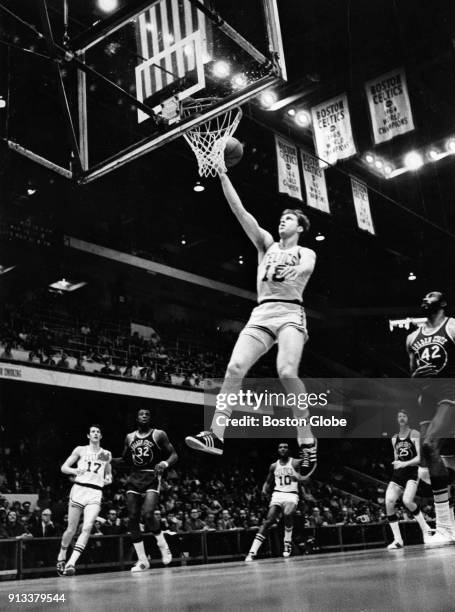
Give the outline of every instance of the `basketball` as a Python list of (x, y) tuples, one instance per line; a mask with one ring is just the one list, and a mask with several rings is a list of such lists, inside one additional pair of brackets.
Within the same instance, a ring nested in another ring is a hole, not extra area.
[(240, 141), (233, 137), (229, 137), (226, 145), (224, 155), (226, 167), (230, 168), (238, 164), (243, 156), (243, 146)]

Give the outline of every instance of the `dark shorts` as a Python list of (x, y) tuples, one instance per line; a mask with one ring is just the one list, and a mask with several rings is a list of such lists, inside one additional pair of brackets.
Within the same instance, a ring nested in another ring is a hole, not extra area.
[[(423, 412), (423, 419), (431, 421), (435, 414), (437, 407), (443, 403), (449, 403), (455, 408), (455, 379), (448, 378), (446, 379), (441, 378), (436, 380), (424, 388), (419, 398), (419, 403)], [(448, 432), (449, 437), (441, 439), (439, 449), (441, 456), (455, 456), (455, 439), (453, 433)]]
[(392, 482), (403, 489), (405, 488), (408, 481), (413, 481), (417, 482), (418, 478), (418, 466), (412, 466), (399, 469), (394, 471), (391, 478), (391, 482)]
[(160, 487), (160, 478), (153, 469), (152, 471), (136, 471), (131, 473), (127, 480), (125, 487), (126, 493), (130, 492), (131, 493), (142, 495), (150, 491), (159, 493)]

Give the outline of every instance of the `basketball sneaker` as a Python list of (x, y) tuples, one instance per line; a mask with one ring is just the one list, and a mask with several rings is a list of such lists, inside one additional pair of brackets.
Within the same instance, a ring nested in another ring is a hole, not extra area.
[(65, 566), (66, 562), (63, 560), (58, 560), (56, 565), (56, 569), (58, 576), (63, 576), (64, 574)]
[(434, 535), (425, 537), (424, 542), (426, 546), (446, 545), (455, 543), (455, 532), (452, 526), (438, 526)]
[(290, 542), (285, 542), (284, 545), (283, 557), (287, 558), (291, 556), (292, 552), (292, 543)]
[(392, 543), (387, 546), (387, 549), (390, 550), (394, 550), (401, 549), (404, 547), (403, 542), (402, 542), (395, 540)]
[(317, 439), (314, 439), (313, 443), (309, 444), (300, 444), (300, 453), (301, 463), (300, 472), (303, 477), (307, 478), (311, 476), (315, 470), (317, 466), (317, 450), (318, 444)]
[(172, 554), (170, 550), (168, 545), (166, 544), (165, 546), (159, 547), (161, 555), (162, 563), (166, 566), (170, 564), (172, 560)]
[(129, 570), (133, 573), (137, 573), (146, 571), (150, 568), (150, 564), (148, 560), (147, 559), (143, 560), (138, 560), (134, 566)]
[(63, 574), (63, 576), (71, 576), (75, 575), (76, 572), (75, 567), (74, 565), (66, 565)]
[(249, 552), (245, 559), (245, 562), (251, 562), (255, 560), (256, 556), (256, 554), (251, 552)]
[(223, 448), (224, 444), (222, 440), (217, 437), (212, 431), (203, 431), (195, 436), (189, 436), (185, 438), (186, 444), (192, 449), (216, 455), (223, 455)]

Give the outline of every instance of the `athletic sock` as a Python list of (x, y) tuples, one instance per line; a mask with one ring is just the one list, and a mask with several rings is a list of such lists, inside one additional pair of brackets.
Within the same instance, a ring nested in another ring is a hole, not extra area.
[(260, 547), (265, 540), (265, 537), (261, 534), (258, 533), (255, 537), (249, 551), (249, 554), (256, 555)]
[(421, 529), (421, 530), (424, 534), (428, 533), (431, 529), (429, 525), (427, 523), (419, 507), (417, 507), (412, 513), (415, 519), (418, 523)]
[(73, 549), (72, 553), (69, 560), (68, 559), (67, 565), (75, 565), (80, 556), (84, 550), (85, 549), (85, 545), (78, 545), (77, 542)]
[(158, 534), (154, 534), (157, 544), (159, 548), (167, 547), (167, 543), (163, 533), (161, 530)]
[[(232, 407), (228, 407), (223, 410), (217, 410), (215, 411), (211, 426), (211, 430), (215, 436), (219, 438), (222, 441), (224, 441), (224, 434), (226, 427), (224, 424), (231, 415), (233, 411)], [(220, 416), (224, 417), (219, 419)]]
[(139, 561), (142, 561), (147, 562), (148, 560), (146, 555), (143, 541), (139, 541), (141, 542), (135, 542), (134, 545), (135, 550)]
[(397, 516), (394, 514), (392, 515), (388, 515), (387, 518), (391, 529), (393, 534), (394, 540), (402, 544), (403, 543)]
[(293, 527), (285, 527), (284, 534), (284, 543), (291, 543), (292, 541), (292, 539)]

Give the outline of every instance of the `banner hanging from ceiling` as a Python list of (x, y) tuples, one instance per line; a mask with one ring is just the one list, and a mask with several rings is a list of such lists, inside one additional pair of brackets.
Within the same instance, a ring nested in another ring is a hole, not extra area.
[(414, 124), (404, 69), (400, 68), (369, 81), (365, 84), (375, 144), (385, 142), (415, 129)]
[(307, 200), (307, 205), (330, 214), (330, 210), (328, 197), (324, 170), (319, 167), (318, 159), (312, 155), (301, 150), (301, 158), (303, 170), (303, 174)]
[(297, 147), (282, 138), (275, 136), (277, 163), (278, 189), (280, 193), (284, 193), (296, 199), (302, 200), (302, 195), (298, 161)]
[(316, 106), (311, 109), (314, 136), (317, 155), (320, 159), (319, 163), (320, 167), (324, 167), (328, 164), (333, 165), (339, 160), (348, 158), (356, 154), (356, 149), (353, 137), (347, 95), (344, 93)]
[(361, 181), (351, 177), (351, 182), (353, 198), (356, 214), (358, 226), (361, 229), (375, 235), (375, 231), (371, 214), (367, 185)]

